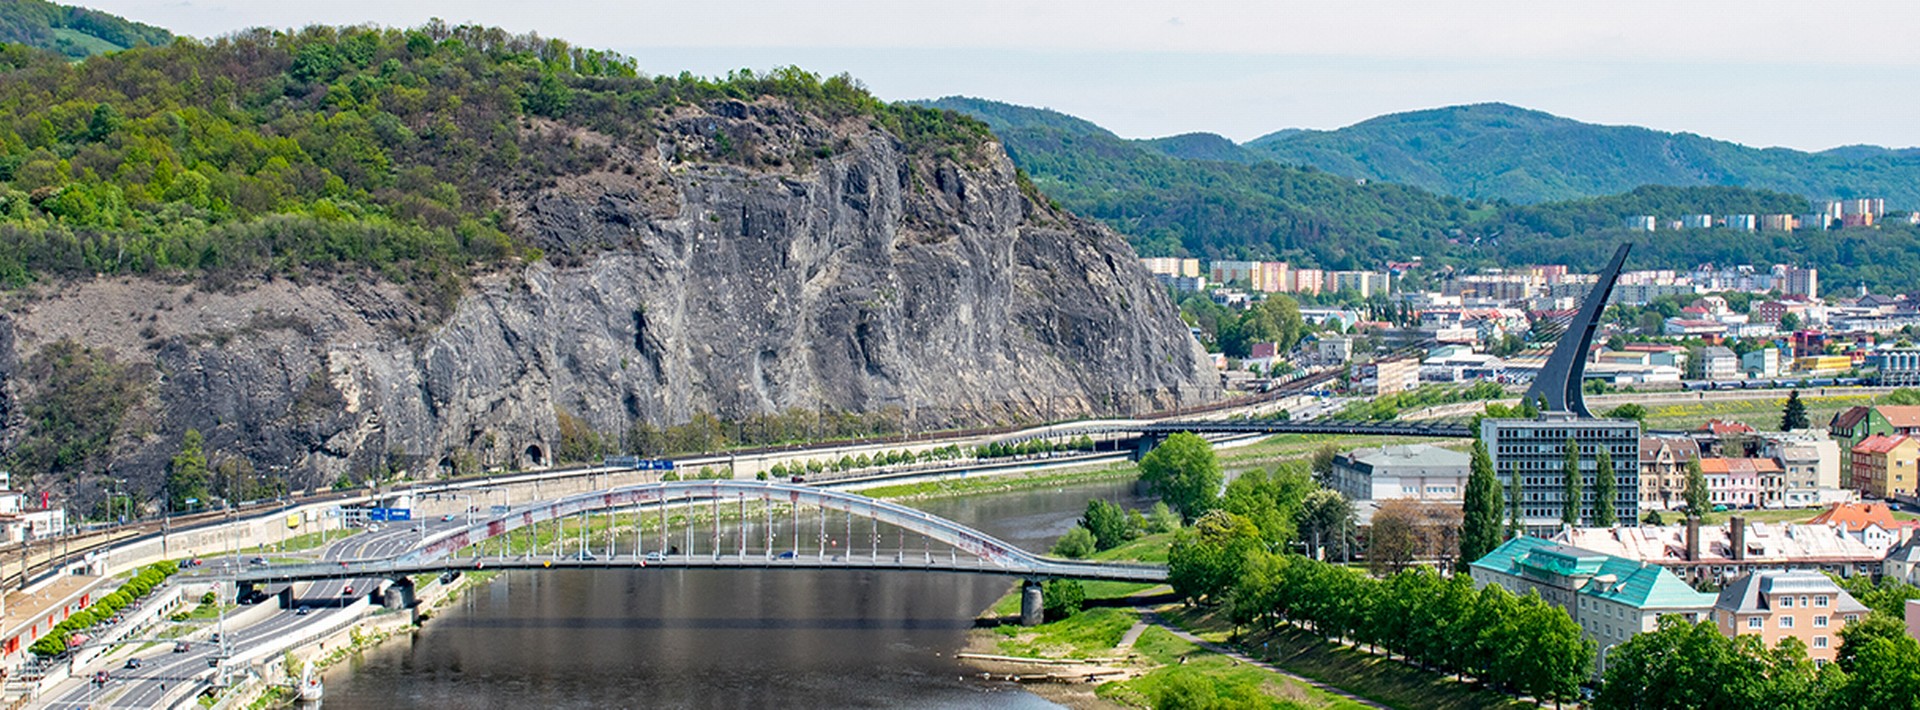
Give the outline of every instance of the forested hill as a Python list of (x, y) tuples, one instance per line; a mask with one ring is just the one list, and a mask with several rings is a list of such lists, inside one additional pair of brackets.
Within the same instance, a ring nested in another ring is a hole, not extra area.
[(1200, 135), (1150, 141), (1126, 140), (1083, 120), (1052, 111), (971, 98), (951, 97), (922, 103), (971, 115), (991, 125), (1015, 161), (1042, 191), (1076, 213), (1100, 219), (1129, 237), (1139, 252), (1152, 255), (1182, 254), (1218, 258), (1244, 257), (1293, 259), (1338, 268), (1361, 268), (1380, 259), (1440, 252), (1451, 229), (1472, 219), (1474, 207), (1470, 202), (1389, 183), (1358, 184), (1352, 179), (1263, 160), (1245, 164), (1231, 147)]
[(1669, 133), (1640, 127), (1596, 125), (1504, 104), (1493, 103), (1450, 107), (1386, 115), (1332, 131), (1283, 131), (1251, 141), (1245, 147), (1285, 163), (1308, 165), (1342, 175), (1397, 182), (1459, 197), (1527, 203), (1615, 194), (1646, 184), (1742, 186), (1798, 194), (1814, 199), (1841, 197), (1881, 197), (1901, 206), (1920, 205), (1920, 156), (1913, 151), (1853, 145), (1816, 154), (1781, 148), (1759, 149), (1688, 133)]
[[(1911, 288), (1911, 274), (1920, 272), (1920, 233), (1900, 223), (1871, 230), (1736, 234), (1728, 231), (1635, 233), (1622, 227), (1625, 216), (1653, 215), (1665, 222), (1690, 214), (1805, 214), (1812, 206), (1803, 194), (1736, 187), (1636, 185), (1609, 195), (1523, 205), (1477, 202), (1381, 181), (1365, 184), (1310, 168), (1297, 168), (1259, 158), (1261, 152), (1206, 133), (1145, 140), (1125, 140), (1090, 122), (1061, 113), (972, 98), (949, 98), (925, 103), (967, 113), (987, 122), (1007, 145), (1010, 154), (1044, 191), (1074, 211), (1101, 219), (1127, 236), (1143, 255), (1240, 256), (1287, 258), (1326, 268), (1376, 268), (1385, 260), (1419, 255), (1433, 263), (1471, 266), (1561, 262), (1588, 269), (1601, 267), (1617, 242), (1634, 240), (1633, 268), (1689, 268), (1704, 263), (1766, 264), (1797, 263), (1821, 267), (1828, 283), (1902, 290)], [(1855, 147), (1844, 152), (1867, 159), (1905, 160), (1899, 152)]]
[(130, 21), (114, 15), (90, 9), (60, 5), (42, 0), (0, 0), (0, 43), (20, 44), (53, 51), (70, 58), (79, 58), (138, 46), (156, 46), (170, 42), (173, 36), (165, 29)]
[[(629, 59), (540, 37), (437, 22), (411, 30), (314, 27), (295, 33), (255, 30), (205, 42), (185, 41), (70, 62), (57, 53), (14, 45), (0, 46), (0, 285), (17, 286), (51, 275), (187, 273), (217, 281), (348, 268), (376, 271), (411, 288), (423, 302), (451, 306), (470, 267), (541, 254), (511, 223), (506, 199), (608, 161), (610, 146), (574, 135), (572, 126), (590, 129), (609, 141), (646, 140), (675, 106), (772, 96), (829, 120), (862, 115), (918, 150), (985, 142), (986, 126), (953, 114), (880, 102), (846, 76), (823, 81), (797, 68), (711, 80), (690, 76), (640, 77)], [(784, 146), (792, 155), (768, 155), (722, 140), (713, 161), (806, 165), (839, 149), (827, 135), (816, 144)]]

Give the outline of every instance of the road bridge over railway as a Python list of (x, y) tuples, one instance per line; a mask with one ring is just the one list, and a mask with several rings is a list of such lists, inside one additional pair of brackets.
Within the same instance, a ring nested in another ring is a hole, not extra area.
[[(520, 506), (504, 514), (424, 536), (413, 548), (393, 556), (310, 563), (263, 565), (214, 576), (244, 585), (377, 577), (393, 580), (396, 592), (389, 605), (411, 605), (411, 577), (418, 574), (479, 569), (589, 569), (653, 567), (739, 569), (860, 569), (995, 574), (1026, 579), (1022, 609), (1023, 622), (1038, 623), (1042, 602), (1041, 583), (1051, 579), (1163, 582), (1168, 578), (1165, 566), (1070, 561), (1037, 555), (956, 522), (909, 507), (848, 492), (773, 481), (693, 480), (633, 485)], [(697, 514), (709, 521), (732, 518), (733, 526), (711, 525), (699, 530)]]

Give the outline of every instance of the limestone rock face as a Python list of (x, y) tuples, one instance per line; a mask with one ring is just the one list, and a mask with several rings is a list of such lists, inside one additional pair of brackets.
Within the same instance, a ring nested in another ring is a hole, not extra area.
[[(394, 465), (429, 469), (457, 450), (492, 465), (535, 464), (554, 456), (559, 414), (615, 437), (635, 420), (666, 427), (706, 413), (727, 421), (791, 410), (889, 412), (916, 428), (1148, 410), (1210, 402), (1220, 390), (1204, 354), (1128, 246), (1110, 231), (1051, 208), (1024, 192), (1006, 155), (991, 141), (969, 154), (918, 154), (884, 130), (805, 117), (778, 105), (728, 103), (675, 114), (645, 146), (605, 139), (613, 158), (603, 167), (509, 195), (513, 223), (546, 258), (479, 276), (444, 321), (429, 322), (399, 288), (367, 278), (294, 283), (279, 279), (217, 293), (133, 278), (71, 283), (15, 304), (0, 320), (0, 364), (23, 360), (46, 343), (68, 337), (154, 367), (152, 396), (127, 425), (117, 470), (156, 487), (186, 428), (201, 429), (212, 451), (249, 458), (259, 470), (292, 477), (296, 488), (326, 482), (342, 472)], [(824, 139), (838, 149), (801, 160), (755, 158)], [(0, 374), (0, 413), (16, 412), (23, 385)], [(750, 157), (711, 158), (720, 139)]]

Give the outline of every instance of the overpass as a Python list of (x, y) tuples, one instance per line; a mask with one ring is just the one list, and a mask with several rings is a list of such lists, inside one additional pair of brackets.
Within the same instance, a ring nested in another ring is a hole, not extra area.
[(1138, 431), (1146, 436), (1160, 437), (1179, 432), (1204, 433), (1269, 434), (1312, 434), (1470, 438), (1474, 436), (1470, 426), (1461, 423), (1400, 420), (1382, 421), (1323, 420), (1304, 421), (1260, 420), (1187, 421), (1183, 422), (1156, 422), (1139, 427)]
[[(1168, 579), (1165, 566), (1085, 562), (1036, 555), (964, 525), (910, 507), (847, 492), (781, 482), (719, 479), (644, 483), (524, 505), (497, 516), (425, 536), (409, 551), (393, 556), (325, 562), (254, 566), (225, 574), (209, 572), (192, 576), (233, 580), (241, 585), (377, 577), (393, 580), (400, 596), (389, 603), (410, 605), (412, 575), (479, 569), (588, 569), (653, 567), (740, 569), (858, 569), (998, 574), (1026, 579), (1022, 609), (1023, 622), (1039, 622), (1043, 580), (1070, 579), (1159, 583)], [(710, 509), (709, 522), (733, 514), (737, 524), (696, 531), (701, 506)], [(882, 525), (898, 542), (883, 549)], [(678, 507), (683, 515), (669, 516), (669, 507)]]

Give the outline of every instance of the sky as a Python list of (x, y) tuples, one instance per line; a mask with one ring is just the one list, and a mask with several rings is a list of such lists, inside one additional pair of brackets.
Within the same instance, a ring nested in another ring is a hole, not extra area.
[(628, 54), (649, 74), (719, 74), (738, 68), (764, 69), (792, 64), (822, 74), (851, 73), (883, 99), (898, 100), (967, 95), (1063, 111), (1136, 139), (1205, 130), (1242, 142), (1284, 128), (1332, 129), (1383, 114), (1465, 103), (1505, 102), (1590, 122), (1689, 132), (1750, 145), (1816, 150), (1851, 144), (1920, 146), (1919, 44), (1907, 35), (1920, 21), (1916, 0), (1525, 0), (1327, 0), (1320, 2), (1125, 1), (1067, 2), (859, 0), (754, 2), (738, 0), (58, 0), (82, 4), (202, 39), (252, 27), (294, 28), (310, 24), (416, 25), (430, 18), (492, 25)]

